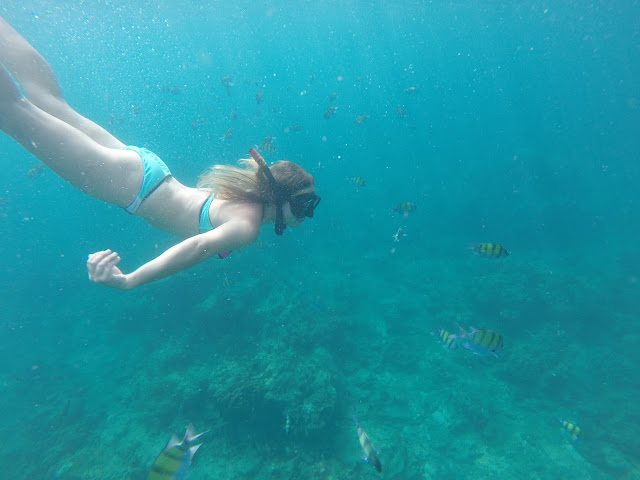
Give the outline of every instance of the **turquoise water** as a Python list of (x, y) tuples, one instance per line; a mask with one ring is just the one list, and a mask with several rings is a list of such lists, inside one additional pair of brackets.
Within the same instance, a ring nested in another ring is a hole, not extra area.
[[(265, 226), (256, 245), (135, 291), (118, 292), (88, 283), (85, 266), (87, 254), (107, 247), (120, 252), (124, 270), (132, 270), (178, 241), (117, 209), (81, 195), (49, 171), (33, 178), (26, 174), (38, 162), (5, 135), (1, 136), (0, 271), (0, 425), (2, 478), (79, 480), (142, 479), (173, 432), (181, 436), (187, 423), (207, 433), (191, 467), (191, 479), (291, 478), (306, 479), (376, 478), (377, 472), (362, 460), (352, 412), (378, 449), (385, 479), (640, 479), (640, 376), (638, 209), (640, 97), (640, 5), (636, 2), (585, 3), (493, 2), (340, 2), (215, 2), (199, 8), (196, 2), (69, 2), (27, 1), (5, 3), (0, 13), (51, 62), (69, 104), (126, 142), (147, 147), (160, 154), (180, 181), (193, 186), (199, 173), (212, 163), (233, 163), (267, 135), (275, 137), (267, 162), (286, 157), (313, 173), (322, 202), (314, 218), (280, 238)], [(444, 349), (436, 333), (439, 327), (455, 333), (457, 324), (499, 331), (505, 342), (499, 359)], [(505, 259), (480, 258), (468, 249), (479, 242), (498, 242), (512, 253)], [(583, 436), (575, 442), (557, 419), (579, 424)], [(418, 207), (406, 216), (392, 210), (405, 201)], [(232, 76), (229, 96), (220, 78)], [(397, 243), (392, 237), (400, 227), (407, 235)], [(339, 107), (330, 119), (323, 118), (329, 106)], [(367, 181), (363, 188), (352, 180), (358, 175)]]

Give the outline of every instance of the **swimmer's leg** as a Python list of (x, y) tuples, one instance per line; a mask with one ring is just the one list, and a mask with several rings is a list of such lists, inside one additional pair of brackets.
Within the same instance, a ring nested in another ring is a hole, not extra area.
[(0, 16), (0, 61), (13, 76), (20, 85), (31, 103), (48, 113), (64, 121), (84, 133), (103, 146), (113, 148), (121, 148), (125, 146), (103, 128), (79, 114), (69, 106), (63, 98), (53, 70), (43, 57), (14, 29)]
[(23, 96), (10, 73), (0, 63), (0, 129), (9, 135), (66, 181), (81, 191), (97, 199), (122, 207), (128, 206), (137, 194), (142, 182), (143, 166), (139, 156), (133, 151), (106, 147), (100, 144), (78, 129), (40, 109)]

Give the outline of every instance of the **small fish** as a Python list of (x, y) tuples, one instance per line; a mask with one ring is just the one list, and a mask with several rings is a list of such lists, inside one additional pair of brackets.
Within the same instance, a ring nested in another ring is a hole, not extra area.
[(171, 86), (170, 93), (173, 95), (177, 95), (181, 93), (181, 88), (178, 86), (173, 86), (172, 88)]
[(269, 143), (267, 144), (263, 144), (259, 146), (258, 145), (258, 149), (264, 152), (270, 153), (274, 153), (277, 150), (275, 146)]
[(394, 207), (394, 211), (405, 216), (408, 216), (408, 213), (415, 211), (417, 209), (417, 205), (411, 202), (402, 202), (404, 203), (400, 203)]
[(290, 427), (290, 417), (289, 412), (287, 409), (284, 413), (285, 418), (285, 422), (283, 430), (284, 430), (285, 434), (285, 435), (289, 435)]
[(227, 96), (231, 96), (231, 92), (230, 87), (234, 85), (233, 84), (232, 82), (231, 84), (232, 76), (228, 75), (221, 78), (221, 83), (225, 88), (225, 89)]
[(358, 436), (363, 452), (363, 458), (366, 462), (370, 464), (380, 473), (382, 472), (382, 466), (378, 456), (378, 452), (365, 432), (360, 425), (355, 414), (354, 414), (352, 418), (357, 428), (357, 432)]
[(567, 430), (568, 432), (572, 434), (572, 440), (575, 441), (582, 437), (582, 429), (575, 424), (564, 420), (558, 419), (558, 420), (561, 424), (563, 429)]
[(457, 346), (455, 342), (456, 338), (456, 335), (452, 334), (447, 331), (443, 329), (439, 329), (438, 334), (442, 341), (444, 345), (447, 349), (453, 350), (457, 349)]
[(223, 135), (223, 136), (219, 138), (223, 141), (224, 141), (232, 137), (234, 133), (234, 129), (233, 128), (229, 128)]
[(505, 257), (509, 256), (509, 252), (502, 246), (498, 244), (490, 243), (482, 243), (478, 245), (472, 245), (470, 248), (475, 251), (476, 255), (483, 257), (494, 258), (498, 258)]
[(191, 124), (192, 129), (195, 130), (197, 129), (199, 125), (204, 124), (206, 121), (206, 117), (199, 117), (195, 119), (194, 119)]
[(263, 139), (263, 141), (258, 147), (259, 150), (269, 153), (273, 153), (276, 151), (276, 147), (272, 144), (273, 140), (275, 140), (275, 137), (268, 136)]
[(360, 125), (367, 121), (369, 119), (369, 115), (367, 114), (362, 114), (357, 116), (354, 122), (356, 125)]
[(238, 118), (237, 114), (235, 110), (231, 110), (230, 115), (231, 120), (237, 120)]
[(263, 95), (264, 95), (262, 90), (258, 90), (256, 94), (256, 102), (257, 104), (261, 104), (263, 100)]
[(30, 169), (28, 170), (27, 175), (29, 178), (34, 179), (43, 176), (45, 172), (45, 166), (41, 164), (37, 164)]
[(121, 124), (122, 122), (123, 124), (125, 119), (123, 114), (116, 116), (114, 115), (110, 115), (108, 122), (111, 125), (113, 125), (116, 121)]
[(225, 277), (222, 282), (221, 285), (223, 288), (227, 288), (234, 284), (233, 283), (233, 282), (230, 278), (226, 277)]
[(396, 243), (400, 241), (400, 239), (404, 238), (406, 235), (401, 227), (400, 226), (397, 231), (392, 237)]
[(153, 463), (148, 476), (148, 480), (186, 480), (189, 467), (196, 452), (202, 444), (193, 445), (194, 441), (206, 432), (195, 435), (193, 433), (193, 425), (189, 424), (186, 428), (186, 432), (182, 441), (179, 441), (177, 437), (173, 435), (163, 450)]
[(329, 100), (332, 101), (336, 100), (338, 96), (339, 95), (335, 92), (334, 92), (329, 95)]
[(299, 124), (295, 124), (288, 127), (287, 126), (284, 130), (285, 133), (298, 132), (302, 131), (303, 130), (303, 126)]
[(451, 335), (462, 347), (478, 355), (485, 356), (493, 356), (498, 357), (497, 352), (501, 351), (503, 347), (503, 337), (495, 331), (483, 329), (481, 330), (471, 327), (469, 332), (465, 331), (463, 328), (456, 324), (460, 331), (460, 335)]
[(397, 107), (397, 115), (399, 118), (403, 118), (406, 114), (405, 110), (401, 107)]
[(327, 119), (331, 118), (337, 110), (339, 108), (335, 106), (331, 106), (327, 108), (324, 113), (324, 118)]
[(418, 88), (413, 86), (405, 89), (404, 92), (408, 94), (413, 95), (417, 93), (418, 93)]
[(359, 176), (356, 176), (352, 178), (353, 183), (360, 187), (362, 187), (366, 186), (366, 182), (364, 178)]

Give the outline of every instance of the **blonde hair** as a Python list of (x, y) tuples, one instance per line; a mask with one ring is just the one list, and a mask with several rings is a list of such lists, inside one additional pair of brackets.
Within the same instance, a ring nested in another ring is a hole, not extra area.
[[(244, 201), (263, 204), (276, 203), (276, 194), (262, 168), (252, 159), (243, 159), (238, 162), (242, 168), (226, 165), (215, 165), (201, 175), (197, 187), (210, 193), (219, 199), (228, 200)], [(313, 177), (300, 166), (290, 161), (282, 160), (268, 167), (277, 183), (278, 195), (282, 201), (286, 201), (296, 192), (314, 184)]]

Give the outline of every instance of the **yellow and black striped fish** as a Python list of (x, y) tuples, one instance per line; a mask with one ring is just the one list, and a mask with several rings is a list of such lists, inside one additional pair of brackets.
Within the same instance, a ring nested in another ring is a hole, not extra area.
[(470, 326), (470, 331), (468, 332), (458, 325), (461, 334), (455, 337), (459, 340), (457, 342), (464, 348), (476, 354), (485, 356), (492, 355), (498, 358), (498, 353), (503, 349), (503, 337), (495, 331), (483, 329), (476, 329)]
[(582, 431), (580, 427), (573, 423), (565, 420), (558, 419), (558, 420), (561, 424), (563, 429), (567, 430), (568, 432), (572, 434), (572, 440), (575, 441), (582, 437)]
[(234, 129), (232, 128), (230, 128), (225, 131), (225, 133), (219, 138), (223, 141), (224, 141), (231, 138), (234, 134)]
[(357, 186), (362, 187), (366, 186), (366, 182), (364, 178), (360, 176), (356, 176), (352, 178), (353, 184), (354, 182)]
[(263, 142), (258, 146), (258, 150), (269, 153), (273, 153), (276, 151), (276, 147), (272, 143), (275, 138), (276, 137), (274, 137), (269, 136), (264, 138)]
[(396, 205), (393, 210), (398, 213), (402, 214), (405, 216), (407, 216), (409, 212), (413, 212), (417, 209), (417, 205), (411, 202), (404, 202)]
[(277, 149), (276, 148), (273, 144), (269, 143), (265, 144), (261, 144), (258, 148), (260, 151), (268, 153), (275, 153)]
[(324, 118), (327, 119), (331, 118), (337, 110), (339, 108), (335, 106), (331, 106), (327, 108), (324, 113)]
[(502, 246), (498, 244), (492, 243), (480, 243), (482, 244), (472, 246), (471, 249), (475, 251), (476, 255), (484, 257), (497, 258), (505, 257), (509, 256), (509, 252)]
[(457, 337), (456, 335), (452, 334), (447, 331), (443, 329), (439, 329), (438, 334), (442, 341), (445, 347), (445, 348), (450, 349), (452, 350), (457, 348), (455, 341)]
[(186, 432), (182, 441), (179, 441), (177, 437), (173, 435), (164, 449), (156, 459), (151, 468), (148, 476), (148, 480), (186, 480), (188, 473), (188, 469), (196, 452), (202, 444), (193, 445), (194, 441), (206, 432), (194, 435), (193, 425), (189, 424), (186, 428)]

